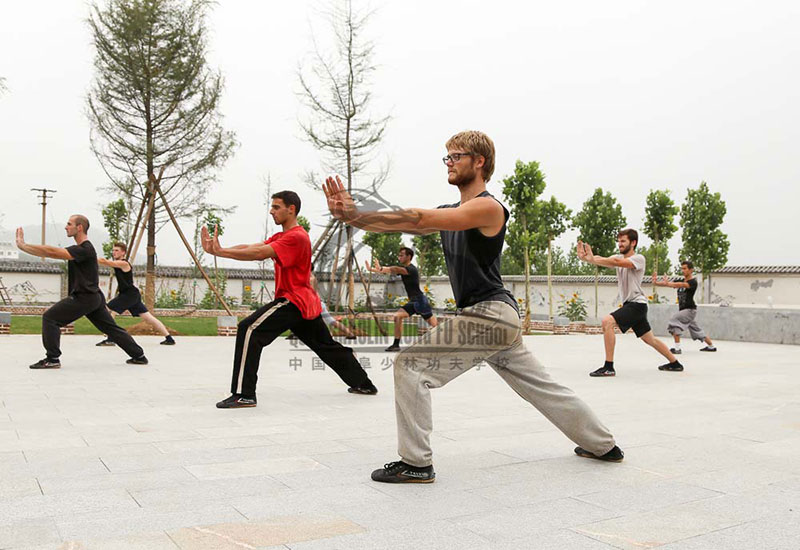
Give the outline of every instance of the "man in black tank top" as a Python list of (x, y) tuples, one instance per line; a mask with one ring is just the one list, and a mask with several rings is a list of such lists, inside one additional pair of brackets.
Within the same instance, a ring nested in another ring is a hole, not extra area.
[(45, 258), (67, 260), (69, 295), (49, 308), (44, 314), (42, 320), (42, 338), (47, 357), (29, 366), (32, 369), (60, 369), (60, 328), (69, 324), (84, 316), (97, 328), (123, 349), (131, 357), (126, 363), (146, 365), (148, 362), (142, 349), (125, 330), (118, 326), (106, 308), (105, 298), (99, 288), (99, 279), (97, 257), (94, 247), (88, 239), (89, 220), (84, 216), (75, 214), (69, 218), (65, 228), (67, 236), (75, 239), (76, 245), (65, 248), (42, 245), (25, 244), (22, 228), (17, 229), (16, 239), (17, 247), (24, 252)]
[(543, 367), (524, 345), (516, 299), (504, 288), (500, 273), (500, 258), (509, 212), (485, 190), (494, 169), (494, 144), (481, 132), (470, 131), (456, 134), (446, 143), (447, 153), (443, 160), (448, 170), (448, 183), (459, 188), (460, 202), (433, 209), (410, 209), (381, 212), (360, 211), (339, 179), (328, 178), (324, 187), (329, 209), (335, 218), (353, 226), (376, 232), (399, 232), (423, 234), (439, 231), (455, 299), (460, 312), (454, 319), (444, 321), (396, 357), (394, 372), (399, 461), (391, 462), (372, 473), (372, 480), (393, 483), (429, 483), (434, 481), (430, 435), (432, 431), (430, 389), (440, 387), (472, 367), (485, 361), (521, 396), (537, 408), (569, 438), (579, 445), (574, 451), (578, 456), (616, 462), (624, 459), (610, 432), (571, 390), (553, 381)]
[[(160, 345), (174, 345), (175, 342), (165, 325), (148, 311), (142, 300), (140, 292), (134, 284), (132, 266), (125, 258), (128, 246), (124, 243), (118, 242), (113, 244), (112, 253), (112, 261), (101, 257), (97, 260), (99, 264), (113, 268), (118, 288), (118, 295), (107, 304), (109, 309), (117, 314), (121, 314), (127, 310), (133, 317), (140, 317), (154, 328), (157, 333), (165, 337)], [(98, 346), (113, 346), (114, 342), (107, 338), (96, 345)]]
[(402, 281), (408, 297), (408, 302), (399, 309), (394, 316), (394, 342), (385, 351), (399, 351), (403, 320), (418, 313), (433, 329), (437, 326), (437, 320), (433, 313), (431, 306), (427, 298), (420, 288), (420, 280), (418, 268), (411, 263), (414, 254), (413, 250), (407, 247), (401, 247), (398, 253), (399, 266), (381, 266), (376, 257), (373, 267), (367, 262), (366, 266), (369, 272), (400, 275)]

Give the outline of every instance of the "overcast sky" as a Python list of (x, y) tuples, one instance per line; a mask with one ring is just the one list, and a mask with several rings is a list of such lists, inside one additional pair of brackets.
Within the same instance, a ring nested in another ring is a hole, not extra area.
[[(800, 119), (800, 2), (792, 1), (526, 1), (382, 1), (371, 4), (378, 9), (369, 29), (376, 43), (375, 112), (393, 115), (380, 153), (393, 167), (382, 194), (400, 206), (431, 206), (459, 200), (457, 192), (448, 186), (442, 159), (446, 139), (460, 129), (479, 129), (493, 137), (497, 148), (497, 165), (489, 190), (501, 198), (501, 179), (512, 172), (515, 160), (539, 161), (547, 177), (546, 197), (552, 193), (576, 212), (597, 186), (614, 193), (631, 227), (641, 227), (645, 197), (652, 188), (669, 189), (678, 204), (703, 179), (728, 202), (724, 228), (731, 240), (729, 264), (800, 264), (794, 239), (798, 232)], [(93, 75), (93, 53), (86, 21), (89, 4), (82, 0), (53, 0), (34, 2), (4, 2), (0, 24), (0, 71), (9, 89), (0, 99), (0, 223), (5, 229), (38, 224), (41, 209), (29, 187), (57, 188), (47, 218), (60, 224), (72, 213), (83, 213), (100, 226), (100, 208), (114, 197), (99, 192), (106, 179), (90, 149), (84, 99)], [(236, 209), (222, 244), (256, 241), (264, 231), (264, 176), (272, 175), (273, 189), (295, 189), (304, 200), (302, 213), (319, 225), (323, 220), (325, 202), (302, 183), (303, 172), (319, 168), (319, 154), (302, 140), (297, 121), (303, 112), (297, 96), (296, 70), (311, 48), (311, 25), (324, 32), (313, 7), (320, 3), (221, 0), (210, 14), (210, 61), (227, 79), (221, 111), (241, 145), (221, 173), (210, 200)], [(163, 230), (158, 239), (159, 263), (185, 265), (189, 260), (172, 231)], [(671, 258), (676, 260), (680, 239), (671, 241)], [(65, 242), (60, 233), (47, 240)], [(38, 232), (27, 237), (38, 243)]]

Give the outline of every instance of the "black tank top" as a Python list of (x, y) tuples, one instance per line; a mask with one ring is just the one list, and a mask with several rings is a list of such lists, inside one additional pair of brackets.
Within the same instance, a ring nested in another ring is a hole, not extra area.
[[(472, 306), (482, 301), (493, 300), (506, 302), (518, 310), (516, 301), (511, 293), (504, 288), (500, 273), (501, 254), (509, 216), (508, 210), (500, 203), (503, 208), (505, 220), (501, 230), (492, 237), (485, 236), (477, 228), (461, 231), (441, 231), (440, 234), (447, 268), (457, 307), (462, 308)], [(460, 206), (460, 202), (449, 205), (442, 205), (437, 208), (454, 208)], [(488, 191), (484, 191), (477, 197), (493, 197)]]
[(404, 266), (408, 274), (406, 275), (401, 275), (401, 279), (407, 293), (409, 299), (412, 300), (423, 294), (420, 288), (420, 282), (419, 273), (417, 267), (410, 263), (408, 266)]
[(117, 280), (118, 290), (120, 294), (128, 292), (138, 292), (138, 289), (135, 287), (133, 279), (133, 271), (132, 266), (130, 270), (126, 272), (119, 268), (114, 268), (115, 275)]

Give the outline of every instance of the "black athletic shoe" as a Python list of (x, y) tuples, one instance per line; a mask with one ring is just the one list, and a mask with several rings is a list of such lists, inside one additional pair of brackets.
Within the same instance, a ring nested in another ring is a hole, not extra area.
[(670, 352), (676, 355), (681, 354), (682, 354), (682, 350), (680, 349), (674, 348), (670, 348)]
[(234, 394), (229, 397), (217, 403), (216, 407), (221, 409), (257, 407), (257, 400), (255, 397), (249, 398), (244, 397), (238, 394)]
[(59, 359), (51, 359), (45, 358), (29, 366), (30, 369), (59, 369), (61, 366)]
[(391, 352), (400, 351), (400, 349), (401, 349), (399, 345), (392, 344), (384, 350), (387, 352)]
[(716, 352), (717, 350), (718, 349), (714, 346), (707, 346), (705, 347), (700, 349), (699, 351), (704, 352)]
[(357, 337), (354, 335), (349, 335), (344, 339), (349, 340), (357, 340)]
[(102, 341), (97, 343), (96, 346), (100, 347), (105, 346), (115, 346), (116, 344), (107, 338), (106, 339)]
[(679, 372), (685, 370), (682, 364), (676, 360), (675, 362), (662, 365), (658, 367), (659, 370), (666, 371), (672, 371)]
[(616, 444), (612, 449), (603, 455), (598, 456), (578, 446), (574, 450), (575, 454), (581, 457), (594, 459), (611, 462), (621, 462), (624, 457), (624, 453)]
[(175, 345), (176, 343), (172, 336), (167, 336), (164, 340), (160, 342), (160, 345)]
[(412, 466), (401, 461), (385, 464), (383, 468), (373, 471), (370, 478), (374, 481), (389, 483), (432, 483), (435, 479), (435, 473), (432, 466), (421, 468)]
[(609, 376), (612, 377), (616, 375), (614, 368), (609, 368), (604, 366), (594, 371), (589, 373), (589, 376), (594, 377), (605, 377)]
[(126, 361), (127, 364), (142, 365), (147, 365), (149, 362), (145, 356), (144, 355), (138, 358), (131, 358)]
[(370, 395), (374, 395), (378, 393), (378, 390), (370, 380), (367, 380), (365, 383), (358, 387), (349, 387), (348, 390), (349, 393), (357, 394)]

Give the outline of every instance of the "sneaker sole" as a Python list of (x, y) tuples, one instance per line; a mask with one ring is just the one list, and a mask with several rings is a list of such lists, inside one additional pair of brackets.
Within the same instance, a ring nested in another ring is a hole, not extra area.
[(592, 377), (613, 377), (617, 374), (615, 373), (608, 373), (598, 374), (590, 373), (589, 376)]
[(59, 369), (61, 368), (60, 364), (59, 366), (49, 366), (35, 367), (30, 366), (28, 367), (32, 370), (52, 370)]
[(221, 406), (217, 406), (216, 408), (221, 409), (229, 409), (248, 408), (252, 408), (257, 407), (257, 404), (249, 404), (245, 405), (225, 406), (219, 407)]
[(586, 454), (575, 452), (575, 455), (582, 458), (586, 458), (606, 462), (618, 463), (623, 461), (624, 457), (617, 459), (604, 459), (590, 453)]
[(682, 368), (677, 369), (675, 368), (665, 368), (659, 367), (660, 372), (661, 371), (676, 372), (682, 372), (685, 370)]
[(372, 481), (380, 483), (405, 484), (429, 484), (434, 482), (436, 478), (435, 477), (427, 480), (414, 479), (388, 480), (376, 480), (372, 479)]

